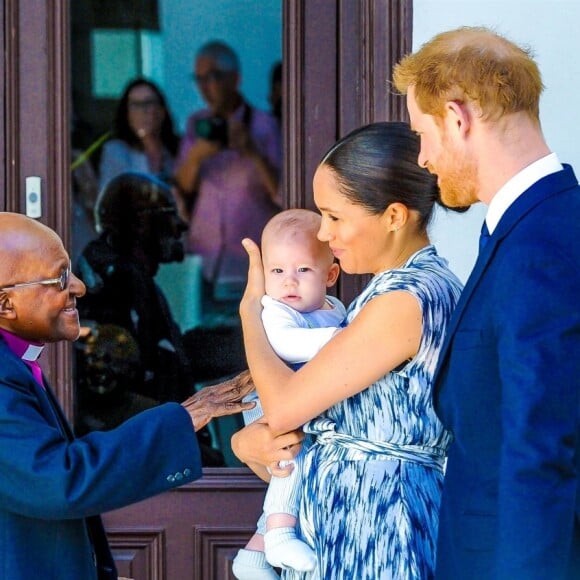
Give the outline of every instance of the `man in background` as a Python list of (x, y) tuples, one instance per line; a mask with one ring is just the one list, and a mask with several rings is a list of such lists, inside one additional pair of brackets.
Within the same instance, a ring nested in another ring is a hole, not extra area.
[(176, 180), (188, 211), (189, 226), (187, 252), (202, 255), (205, 288), (206, 310), (217, 302), (229, 301), (237, 313), (237, 305), (245, 284), (248, 262), (240, 242), (245, 236), (258, 240), (265, 223), (279, 210), (278, 190), (281, 155), (280, 133), (275, 119), (268, 113), (257, 109), (245, 100), (239, 89), (241, 80), (239, 60), (232, 48), (220, 41), (210, 41), (202, 46), (196, 54), (194, 65), (194, 79), (208, 108), (194, 113), (189, 119), (178, 157), (176, 173)]

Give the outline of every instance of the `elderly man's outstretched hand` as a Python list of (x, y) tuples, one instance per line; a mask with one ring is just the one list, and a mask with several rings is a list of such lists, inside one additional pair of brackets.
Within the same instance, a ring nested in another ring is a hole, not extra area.
[(212, 418), (229, 415), (252, 409), (256, 404), (252, 402), (242, 403), (241, 399), (251, 392), (254, 388), (249, 371), (244, 371), (237, 376), (216, 385), (204, 387), (181, 404), (190, 414), (195, 431), (197, 431), (209, 423)]

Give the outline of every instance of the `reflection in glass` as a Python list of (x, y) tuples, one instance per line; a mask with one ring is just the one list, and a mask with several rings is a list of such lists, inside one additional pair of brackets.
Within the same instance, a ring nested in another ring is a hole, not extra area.
[[(282, 0), (257, 0), (241, 3), (237, 0), (149, 0), (76, 0), (71, 3), (71, 59), (72, 101), (71, 138), (73, 163), (73, 209), (75, 213), (71, 254), (75, 259), (88, 242), (97, 235), (94, 229), (93, 210), (99, 189), (99, 166), (104, 143), (111, 140), (113, 120), (121, 93), (131, 79), (142, 76), (153, 80), (163, 91), (177, 131), (181, 136), (185, 132), (187, 119), (192, 112), (205, 106), (201, 93), (192, 81), (194, 55), (201, 45), (211, 39), (222, 39), (235, 48), (241, 63), (241, 91), (251, 104), (262, 110), (270, 110), (270, 82), (274, 65), (281, 59)], [(197, 388), (235, 372), (245, 365), (236, 304), (231, 303), (210, 311), (203, 308), (203, 285), (200, 274), (203, 265), (197, 255), (188, 255), (185, 260), (161, 265), (155, 279), (165, 297), (181, 335), (197, 381)], [(101, 349), (102, 358), (96, 356), (95, 326), (88, 324), (87, 336), (77, 344), (77, 408), (86, 404), (88, 397), (101, 396), (101, 407), (90, 405), (102, 415), (103, 423), (86, 415), (87, 422), (81, 429), (109, 428), (116, 418), (124, 418), (121, 407), (130, 414), (143, 408), (142, 401), (128, 400), (125, 392), (122, 404), (102, 404), (107, 397), (120, 396), (119, 381), (106, 374), (117, 368), (127, 373), (126, 385), (131, 386), (130, 363), (136, 352), (130, 348), (132, 335), (125, 329), (100, 328), (101, 343), (108, 336), (108, 349)], [(241, 417), (219, 419), (211, 425), (211, 444), (221, 450), (227, 465), (239, 465), (231, 452), (229, 441), (232, 432), (242, 425)], [(98, 367), (102, 371), (94, 389), (88, 391), (87, 378)], [(102, 363), (106, 359), (126, 361), (108, 368)]]

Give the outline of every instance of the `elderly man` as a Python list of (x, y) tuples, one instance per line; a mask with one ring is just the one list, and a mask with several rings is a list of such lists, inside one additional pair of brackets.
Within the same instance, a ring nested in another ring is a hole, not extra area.
[(443, 201), (450, 206), (466, 206), (480, 201), (488, 205), (478, 258), (452, 320), (435, 379), (434, 404), (443, 423), (453, 432), (455, 441), (450, 450), (444, 484), (440, 519), (436, 577), (442, 579), (556, 579), (580, 577), (580, 356), (580, 221), (580, 188), (571, 166), (561, 164), (544, 139), (539, 118), (539, 102), (543, 87), (538, 67), (527, 51), (485, 28), (463, 28), (439, 34), (415, 53), (404, 58), (394, 70), (394, 83), (399, 92), (405, 93), (412, 127), (421, 137), (420, 163), (437, 175)]
[(37, 360), (46, 343), (77, 340), (80, 330), (76, 302), (85, 292), (85, 285), (70, 271), (70, 259), (59, 238), (50, 228), (20, 214), (0, 213), (0, 360), (0, 568), (2, 577), (11, 580), (28, 580), (32, 578), (117, 579), (117, 574), (98, 513), (136, 502), (201, 477), (201, 459), (195, 431), (206, 425), (211, 418), (252, 408), (239, 402), (248, 390), (241, 380), (207, 388), (182, 404), (168, 403), (141, 413), (112, 431), (92, 433), (81, 438), (75, 438), (55, 397), (40, 369)]
[(278, 187), (281, 158), (280, 132), (275, 117), (250, 105), (239, 91), (240, 67), (237, 55), (228, 45), (218, 41), (209, 41), (196, 53), (194, 79), (208, 108), (191, 115), (178, 157), (176, 176), (179, 187), (190, 208), (187, 251), (201, 255), (203, 259), (203, 272), (206, 285), (206, 307), (213, 307), (215, 301), (230, 301), (236, 310), (246, 277), (248, 262), (240, 243), (244, 237), (259, 239), (263, 226), (278, 210)]

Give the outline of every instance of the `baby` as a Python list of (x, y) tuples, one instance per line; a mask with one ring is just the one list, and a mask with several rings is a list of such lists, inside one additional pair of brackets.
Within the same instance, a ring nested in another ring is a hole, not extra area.
[[(266, 294), (262, 300), (262, 320), (270, 343), (275, 352), (295, 370), (313, 357), (340, 328), (347, 316), (343, 304), (335, 297), (326, 295), (326, 290), (335, 284), (339, 274), (339, 269), (327, 244), (317, 240), (321, 217), (313, 211), (302, 209), (291, 209), (279, 213), (268, 222), (263, 230), (261, 244)], [(279, 578), (272, 566), (303, 571), (314, 570), (316, 563), (316, 556), (309, 546), (296, 537), (295, 529), (297, 521), (303, 450), (294, 461), (294, 469), (288, 477), (272, 477), (264, 500), (264, 512), (258, 523), (257, 532), (235, 558), (233, 568), (234, 576), (240, 580), (269, 580)], [(244, 400), (256, 400), (256, 408), (244, 413), (244, 420), (247, 425), (263, 415), (256, 393), (252, 394)]]

